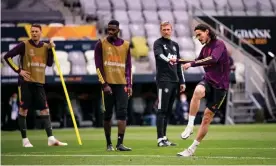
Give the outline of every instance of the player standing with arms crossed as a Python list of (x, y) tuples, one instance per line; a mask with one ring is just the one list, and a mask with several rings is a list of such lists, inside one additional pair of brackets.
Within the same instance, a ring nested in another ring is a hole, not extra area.
[[(48, 138), (48, 146), (65, 146), (68, 144), (59, 141), (54, 137), (52, 133), (52, 129), (48, 106), (46, 96), (44, 89), (45, 79), (45, 70), (46, 66), (52, 66), (53, 62), (53, 54), (51, 48), (56, 46), (52, 41), (48, 44), (40, 41), (42, 30), (40, 25), (35, 24), (31, 26), (31, 39), (24, 41), (20, 43), (6, 54), (4, 58), (7, 63), (13, 70), (19, 74), (19, 88), (20, 107), (18, 121), (21, 134), (22, 138), (23, 147), (33, 147), (28, 138), (27, 137), (27, 131), (26, 118), (28, 110), (33, 104), (36, 109), (40, 110), (40, 116), (43, 122)], [(20, 64), (18, 67), (12, 60), (13, 56), (14, 57), (20, 54)]]
[(180, 92), (185, 92), (185, 81), (183, 72), (180, 64), (176, 64), (175, 61), (180, 58), (179, 52), (179, 48), (178, 44), (170, 39), (172, 32), (172, 26), (169, 22), (165, 21), (160, 24), (160, 30), (162, 37), (158, 39), (154, 42), (154, 53), (156, 61), (156, 66), (157, 72), (156, 77), (158, 97), (159, 103), (158, 101), (157, 124), (157, 146), (159, 147), (172, 146), (176, 146), (176, 144), (169, 141), (166, 135), (167, 125), (168, 120), (172, 112), (172, 108), (178, 88), (180, 82)]
[(198, 131), (196, 138), (190, 147), (177, 154), (180, 156), (188, 157), (193, 155), (197, 147), (208, 132), (208, 128), (213, 119), (216, 112), (220, 110), (220, 108), (226, 97), (227, 92), (229, 87), (229, 77), (230, 71), (229, 58), (227, 54), (227, 50), (225, 45), (222, 41), (217, 39), (215, 33), (208, 26), (203, 24), (199, 24), (194, 30), (197, 38), (201, 43), (206, 45), (202, 49), (200, 55), (195, 61), (184, 64), (183, 67), (186, 70), (191, 67), (203, 66), (205, 71), (204, 79), (196, 86), (190, 105), (189, 119), (188, 124), (184, 131), (181, 135), (182, 139), (186, 139), (192, 134), (194, 125), (194, 120), (197, 113), (199, 109), (200, 104), (200, 100), (205, 97), (207, 101), (206, 105), (207, 107), (204, 112), (204, 114), (201, 125)]
[(104, 115), (104, 128), (107, 146), (107, 151), (114, 151), (111, 140), (111, 120), (113, 113), (113, 108), (115, 105), (116, 113), (116, 118), (118, 121), (118, 138), (116, 148), (117, 151), (131, 151), (131, 149), (123, 145), (123, 141), (126, 127), (127, 110), (128, 104), (128, 99), (132, 94), (132, 80), (131, 67), (132, 69), (129, 42), (119, 38), (118, 34), (120, 31), (119, 26), (119, 22), (115, 20), (111, 20), (108, 24), (108, 37), (102, 40), (98, 41), (95, 47), (95, 61), (97, 73), (103, 90), (103, 104), (105, 108)]

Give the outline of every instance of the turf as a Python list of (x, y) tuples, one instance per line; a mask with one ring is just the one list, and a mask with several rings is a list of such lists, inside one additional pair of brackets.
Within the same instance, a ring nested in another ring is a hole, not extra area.
[[(188, 158), (178, 157), (175, 155), (190, 145), (195, 137), (195, 133), (187, 140), (181, 140), (179, 136), (183, 129), (183, 126), (168, 126), (168, 138), (179, 145), (175, 147), (158, 148), (156, 141), (156, 129), (153, 127), (129, 127), (126, 132), (125, 139), (125, 145), (130, 147), (134, 150), (131, 152), (105, 152), (105, 140), (102, 128), (98, 129), (93, 128), (87, 129), (80, 129), (80, 134), (84, 145), (79, 146), (73, 129), (57, 130), (54, 131), (55, 136), (60, 140), (68, 142), (69, 146), (65, 147), (47, 147), (47, 141), (45, 132), (41, 130), (28, 131), (28, 136), (32, 143), (36, 147), (30, 148), (22, 148), (20, 136), (19, 132), (2, 132), (1, 137), (2, 153), (1, 151), (2, 165), (18, 165), (22, 164), (27, 165), (96, 165), (164, 165), (188, 165), (192, 164), (209, 165), (240, 165), (244, 164), (249, 165), (276, 164), (276, 125), (247, 125), (225, 126), (212, 126), (208, 134), (197, 150), (195, 157)], [(116, 136), (117, 129), (113, 127), (112, 132), (113, 144), (116, 145)], [(198, 127), (196, 127), (195, 132), (197, 131)]]

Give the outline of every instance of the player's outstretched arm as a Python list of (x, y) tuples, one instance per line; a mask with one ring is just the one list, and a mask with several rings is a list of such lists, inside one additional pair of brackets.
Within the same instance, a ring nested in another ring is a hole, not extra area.
[(191, 63), (191, 67), (201, 66), (206, 65), (211, 65), (217, 63), (217, 62), (220, 58), (222, 55), (225, 48), (223, 44), (219, 43), (218, 43), (212, 51), (211, 55), (205, 58), (197, 60)]

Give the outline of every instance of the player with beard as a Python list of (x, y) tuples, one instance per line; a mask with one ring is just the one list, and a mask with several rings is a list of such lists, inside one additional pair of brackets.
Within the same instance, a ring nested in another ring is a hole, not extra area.
[[(199, 24), (194, 29), (196, 36), (200, 42), (204, 45), (199, 56), (195, 61), (189, 62), (184, 64), (183, 67), (186, 70), (191, 67), (203, 66), (205, 71), (204, 79), (196, 86), (190, 105), (190, 108), (188, 124), (187, 126), (181, 135), (182, 139), (187, 139), (193, 132), (194, 123), (195, 117), (199, 109), (200, 104), (200, 100), (205, 96), (207, 102), (206, 105), (207, 108), (205, 109), (200, 128), (199, 129), (196, 138), (190, 147), (182, 152), (178, 153), (179, 157), (180, 156), (188, 157), (194, 155), (196, 149), (207, 133), (209, 126), (212, 121), (214, 116), (217, 111), (220, 111), (222, 103), (225, 101), (226, 96), (229, 86), (229, 78), (230, 70), (229, 59), (226, 47), (223, 41), (216, 38), (216, 34), (205, 24)], [(178, 62), (182, 62), (179, 59)]]
[(115, 105), (116, 113), (116, 118), (118, 121), (118, 138), (116, 148), (117, 151), (131, 151), (131, 149), (123, 145), (123, 141), (126, 127), (127, 110), (128, 104), (128, 99), (132, 94), (132, 89), (131, 58), (130, 51), (129, 42), (126, 41), (118, 37), (118, 33), (120, 32), (119, 26), (119, 22), (115, 20), (111, 20), (108, 24), (108, 37), (98, 41), (95, 47), (95, 61), (97, 73), (102, 87), (102, 93), (104, 112), (104, 130), (106, 139), (107, 147), (107, 151), (114, 151), (111, 140), (111, 120), (113, 113), (113, 108)]

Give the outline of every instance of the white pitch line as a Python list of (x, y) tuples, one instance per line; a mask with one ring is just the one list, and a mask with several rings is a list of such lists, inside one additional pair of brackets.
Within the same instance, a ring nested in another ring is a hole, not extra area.
[[(0, 156), (5, 157), (137, 157), (156, 158), (166, 157), (177, 158), (184, 158), (186, 157), (177, 156), (157, 155), (100, 155), (80, 154), (75, 154), (69, 155), (71, 154), (64, 155), (60, 154), (52, 155), (44, 154), (46, 155), (35, 155), (21, 154), (23, 155), (17, 154), (3, 154)], [(189, 158), (207, 159), (238, 159), (236, 160), (248, 159), (267, 160), (276, 160), (276, 158), (266, 157), (246, 157), (228, 156), (194, 156)]]
[(276, 148), (249, 148), (237, 147), (234, 147), (230, 148), (200, 148), (203, 149), (211, 149), (216, 150), (214, 149), (223, 150), (236, 150), (234, 149), (241, 150), (276, 150)]

